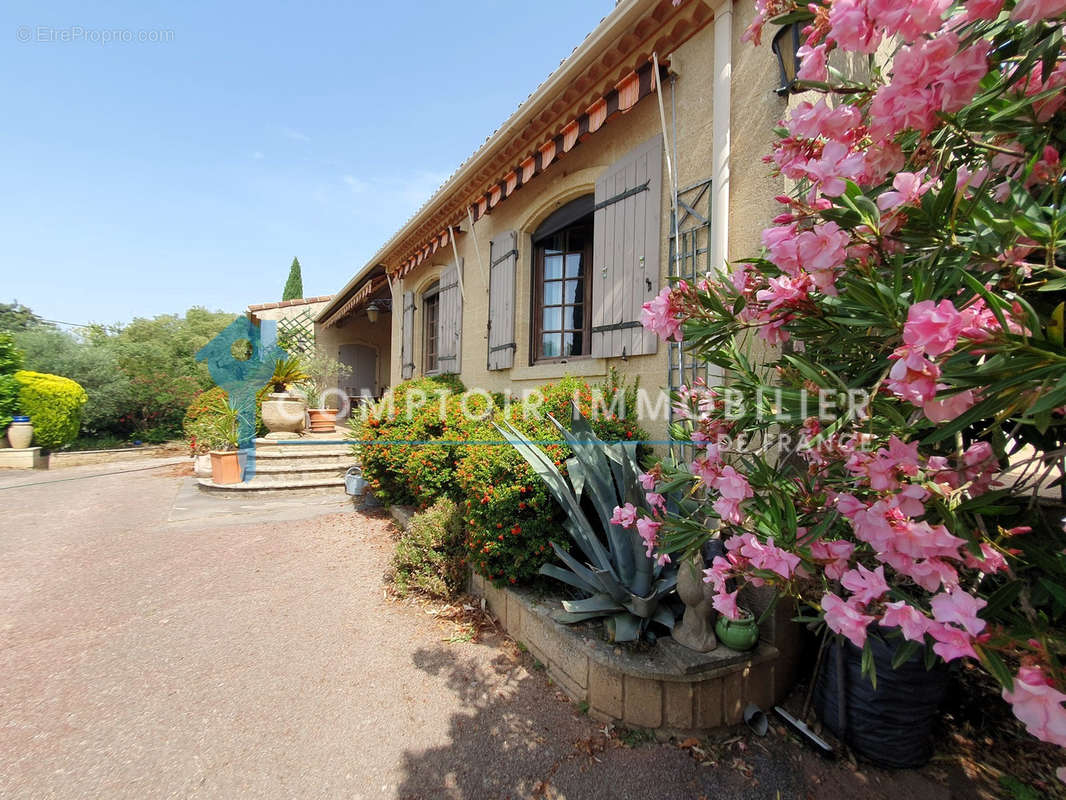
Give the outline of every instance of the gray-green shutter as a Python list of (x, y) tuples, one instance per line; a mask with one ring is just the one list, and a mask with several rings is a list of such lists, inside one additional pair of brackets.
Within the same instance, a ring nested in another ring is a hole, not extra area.
[(413, 350), (414, 334), (414, 316), (415, 308), (413, 291), (406, 291), (403, 295), (403, 304), (401, 336), (401, 378), (406, 381), (413, 377), (415, 367)]
[(655, 296), (659, 289), (661, 236), (662, 138), (660, 134), (638, 146), (609, 167), (595, 184), (595, 204), (592, 279), (592, 330), (591, 353), (593, 357), (611, 357), (650, 354), (657, 352), (658, 338), (640, 325), (641, 305)]
[(463, 299), (460, 289), (459, 276), (462, 265), (462, 258), (458, 264), (452, 264), (441, 273), (439, 285), (438, 328), (438, 368), (440, 372), (459, 373), (460, 369)]
[(513, 367), (516, 346), (515, 339), (515, 286), (517, 259), (517, 232), (512, 230), (504, 232), (491, 239), (490, 248), (489, 302), (488, 317), (488, 349), (487, 366), (489, 370), (509, 369)]

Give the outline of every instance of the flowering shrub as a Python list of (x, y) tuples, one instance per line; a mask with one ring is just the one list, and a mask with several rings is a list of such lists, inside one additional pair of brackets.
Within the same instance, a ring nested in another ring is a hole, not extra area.
[[(490, 398), (481, 392), (462, 393), (464, 388), (453, 379), (422, 378), (401, 383), (363, 419), (352, 422), (365, 475), (371, 488), (386, 502), (427, 506), (443, 495), (459, 502), (467, 528), (468, 559), (474, 570), (500, 585), (530, 579), (551, 556), (550, 538), (559, 539), (559, 510), (542, 482), (512, 446), (504, 442), (492, 422), (507, 421), (539, 444), (562, 470), (571, 453), (545, 415), (549, 414), (565, 424), (569, 421), (572, 401), (576, 398), (579, 410), (591, 419), (596, 434), (605, 440), (643, 440), (647, 436), (636, 424), (635, 387), (625, 387), (613, 372), (602, 386), (593, 387), (581, 379), (569, 377), (538, 387), (536, 395), (506, 403), (501, 395)], [(609, 408), (617, 393), (621, 395), (613, 413), (593, 413), (601, 395)]]
[[(808, 5), (785, 0), (756, 0), (759, 15), (747, 35), (757, 43), (765, 20), (805, 24), (801, 85), (822, 95), (797, 104), (783, 123), (768, 163), (797, 187), (762, 237), (766, 256), (738, 264), (731, 275), (668, 288), (643, 310), (646, 327), (679, 341), (729, 374), (728, 388), (684, 387), (675, 400), (683, 421), (674, 433), (697, 444), (699, 455), (688, 464), (663, 464), (652, 470), (651, 491), (682, 490), (681, 513), (666, 518), (660, 550), (698, 547), (710, 536), (706, 516), (716, 518), (727, 552), (706, 570), (721, 613), (736, 616), (736, 585), (768, 583), (814, 607), (830, 630), (864, 648), (864, 669), (873, 669), (867, 638), (876, 634), (896, 643), (896, 664), (924, 649), (928, 660), (976, 659), (1002, 684), (1004, 697), (1033, 735), (1066, 747), (1066, 672), (1062, 667), (1066, 580), (1061, 498), (1066, 416), (1066, 349), (1063, 345), (1063, 300), (1066, 295), (1064, 168), (1059, 155), (1066, 144), (1066, 67), (1062, 34), (1066, 5), (1060, 0), (913, 0), (825, 0)], [(853, 80), (832, 68), (834, 51), (871, 54), (892, 40), (898, 43), (892, 61), (866, 81)]]
[(371, 489), (386, 503), (428, 506), (438, 497), (450, 494), (455, 458), (455, 446), (428, 444), (435, 440), (457, 440), (446, 433), (460, 427), (454, 402), (450, 402), (450, 396), (463, 391), (465, 387), (452, 375), (404, 381), (394, 388), (383, 402), (374, 407), (363, 417), (353, 413), (351, 425), (354, 438), (359, 442), (358, 449), (364, 475)]

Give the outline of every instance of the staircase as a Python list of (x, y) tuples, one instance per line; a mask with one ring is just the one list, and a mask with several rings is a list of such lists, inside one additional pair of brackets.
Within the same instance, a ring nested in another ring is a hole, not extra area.
[(254, 477), (241, 483), (221, 485), (213, 483), (209, 477), (198, 479), (199, 490), (215, 494), (242, 497), (264, 495), (283, 495), (309, 493), (335, 493), (344, 491), (344, 476), (347, 469), (357, 463), (351, 451), (350, 443), (342, 441), (343, 434), (332, 435), (313, 434), (294, 440), (256, 440)]

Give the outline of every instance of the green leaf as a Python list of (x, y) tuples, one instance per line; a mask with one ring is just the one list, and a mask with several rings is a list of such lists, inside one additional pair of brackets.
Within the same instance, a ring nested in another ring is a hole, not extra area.
[(914, 655), (922, 649), (923, 644), (915, 641), (907, 640), (903, 640), (896, 649), (893, 656), (891, 664), (893, 669), (897, 669), (903, 664), (912, 659)]
[(974, 649), (981, 663), (985, 668), (1003, 687), (1009, 691), (1013, 690), (1013, 677), (1009, 670), (1004, 663), (995, 652), (982, 645), (975, 642)]

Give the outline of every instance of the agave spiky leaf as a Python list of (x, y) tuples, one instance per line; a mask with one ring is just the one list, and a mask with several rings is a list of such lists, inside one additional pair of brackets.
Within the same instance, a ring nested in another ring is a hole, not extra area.
[[(605, 616), (609, 640), (628, 641), (642, 637), (652, 620), (673, 628), (674, 614), (662, 601), (676, 588), (676, 568), (665, 569), (648, 556), (638, 532), (610, 523), (615, 508), (628, 502), (648, 510), (638, 484), (639, 469), (635, 443), (607, 443), (598, 438), (584, 418), (577, 414), (571, 431), (549, 416), (574, 454), (567, 462), (567, 477), (563, 476), (549, 457), (514, 427), (504, 422), (498, 429), (544, 481), (566, 515), (562, 524), (589, 563), (585, 564), (553, 542), (553, 549), (566, 568), (547, 564), (540, 571), (586, 593), (585, 599), (563, 602), (563, 610), (553, 615), (556, 620), (567, 624)], [(584, 498), (590, 503), (606, 537), (606, 546), (581, 505)]]

